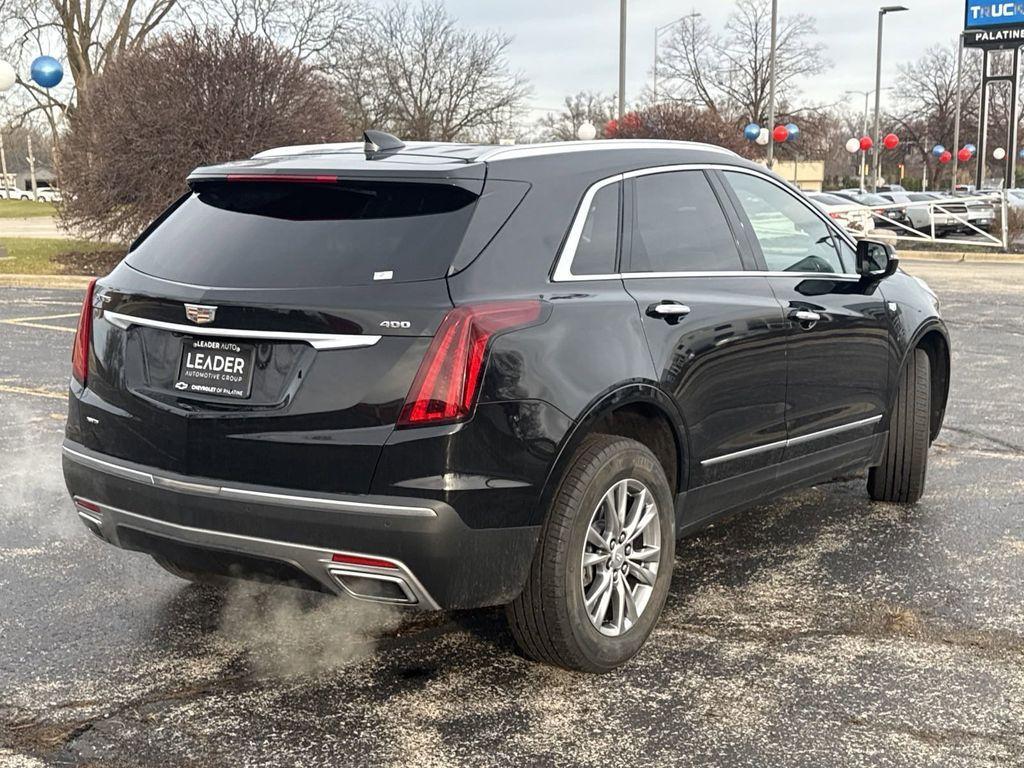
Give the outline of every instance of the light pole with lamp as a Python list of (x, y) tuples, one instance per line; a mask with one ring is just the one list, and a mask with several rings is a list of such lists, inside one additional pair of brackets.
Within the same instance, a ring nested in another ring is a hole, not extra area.
[[(848, 95), (852, 94), (863, 95), (865, 100), (865, 104), (862, 125), (862, 136), (867, 135), (868, 125), (869, 103), (869, 97), (875, 91), (871, 90), (864, 91), (856, 90), (848, 90), (844, 93)], [(861, 192), (866, 192), (865, 185), (867, 158), (867, 152), (862, 150), (861, 152), (860, 173), (860, 186)]]
[(879, 172), (880, 150), (878, 136), (880, 132), (880, 102), (881, 80), (882, 44), (883, 21), (886, 14), (910, 10), (906, 6), (898, 5), (880, 7), (878, 14), (878, 25), (876, 55), (876, 65), (873, 146), (872, 180), (871, 191), (877, 193), (877, 184)]
[(656, 105), (658, 94), (658, 49), (660, 36), (662, 32), (690, 18), (692, 24), (696, 24), (696, 19), (703, 15), (695, 10), (673, 21), (660, 26), (656, 26), (654, 30), (654, 48), (653, 71), (653, 101)]
[(618, 119), (621, 120), (625, 113), (625, 97), (626, 71), (625, 67), (626, 45), (627, 7), (627, 0), (620, 0), (619, 61), (618, 113)]
[[(769, 93), (768, 116), (768, 131), (774, 131), (776, 99), (776, 67), (777, 33), (778, 0), (772, 0), (769, 69)], [(767, 168), (772, 169), (774, 162), (774, 138), (769, 141), (767, 152)]]

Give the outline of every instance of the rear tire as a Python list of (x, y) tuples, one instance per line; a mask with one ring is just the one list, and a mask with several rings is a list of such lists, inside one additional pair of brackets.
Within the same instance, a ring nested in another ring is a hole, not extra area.
[(891, 415), (888, 436), (880, 465), (869, 470), (867, 487), (870, 497), (875, 500), (902, 503), (913, 503), (919, 500), (924, 491), (930, 438), (931, 385), (930, 380), (930, 361), (926, 352), (915, 348), (901, 374), (894, 410)]
[(663, 468), (652, 452), (638, 441), (607, 435), (594, 435), (586, 438), (572, 459), (549, 509), (526, 586), (520, 596), (505, 608), (508, 622), (517, 644), (528, 658), (572, 670), (606, 673), (629, 660), (639, 651), (661, 614), (670, 585), (675, 546), (674, 499)]
[(216, 586), (223, 586), (227, 584), (227, 578), (215, 574), (207, 573), (190, 569), (164, 557), (153, 554), (151, 556), (155, 562), (168, 572), (177, 577), (195, 583)]

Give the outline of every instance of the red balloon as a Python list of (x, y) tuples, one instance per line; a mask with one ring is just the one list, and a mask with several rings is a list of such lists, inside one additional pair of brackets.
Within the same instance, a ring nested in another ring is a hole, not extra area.
[(604, 128), (604, 133), (607, 138), (614, 138), (618, 131), (618, 121), (614, 119), (610, 119), (606, 124)]
[(773, 137), (776, 142), (785, 142), (789, 136), (789, 132), (785, 125), (777, 125), (773, 131)]
[(895, 149), (898, 145), (900, 141), (898, 136), (894, 133), (890, 133), (885, 136), (883, 140), (883, 144), (885, 148), (890, 150)]
[(873, 141), (870, 136), (865, 136), (860, 139), (860, 147), (862, 151), (867, 151), (871, 149), (873, 145)]
[(946, 164), (951, 161), (953, 156), (951, 152), (947, 150), (940, 155), (938, 159), (941, 164)]
[(965, 163), (971, 160), (972, 154), (970, 150), (965, 147), (960, 149), (957, 154), (958, 159), (960, 163)]

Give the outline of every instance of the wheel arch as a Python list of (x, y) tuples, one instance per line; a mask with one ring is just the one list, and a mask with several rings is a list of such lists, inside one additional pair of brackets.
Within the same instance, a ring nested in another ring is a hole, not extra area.
[(613, 434), (638, 440), (652, 450), (661, 462), (673, 493), (677, 495), (686, 488), (688, 477), (686, 458), (689, 454), (686, 429), (675, 402), (662, 390), (650, 383), (629, 383), (618, 386), (598, 397), (583, 411), (563, 440), (546, 478), (538, 507), (538, 519), (542, 519), (550, 505), (568, 464), (578, 447), (588, 435), (598, 433)]

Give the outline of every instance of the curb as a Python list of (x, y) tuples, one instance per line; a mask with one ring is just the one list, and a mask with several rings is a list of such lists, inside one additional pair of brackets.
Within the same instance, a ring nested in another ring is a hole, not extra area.
[(0, 287), (60, 288), (80, 288), (84, 289), (92, 278), (88, 276), (36, 274), (8, 274), (0, 273)]
[(997, 263), (1024, 264), (1024, 254), (1008, 253), (987, 253), (930, 251), (906, 249), (897, 251), (900, 258), (909, 261), (925, 261), (949, 263)]

